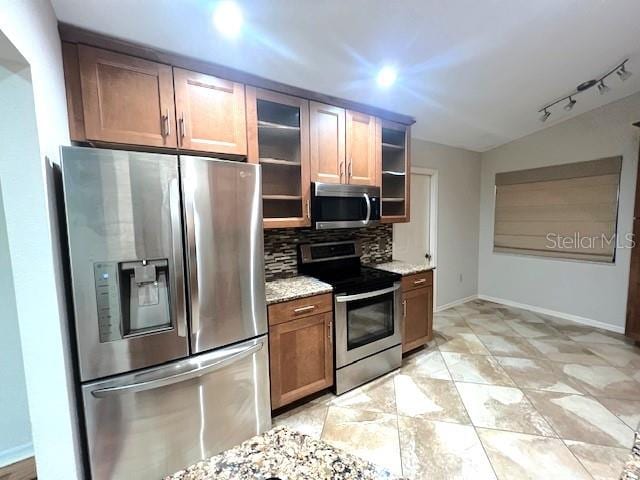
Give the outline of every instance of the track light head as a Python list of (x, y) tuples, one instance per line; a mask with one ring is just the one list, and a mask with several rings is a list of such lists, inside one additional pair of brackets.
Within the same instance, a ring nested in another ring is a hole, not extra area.
[(616, 72), (620, 79), (623, 81), (627, 80), (632, 74), (633, 73), (627, 70), (626, 69), (624, 64), (622, 64), (622, 66)]
[(598, 85), (598, 90), (601, 95), (602, 95), (608, 92), (611, 89), (603, 82), (605, 81), (601, 80), (600, 81)]
[(577, 102), (578, 101), (574, 100), (570, 95), (569, 100), (569, 102), (564, 106), (564, 110), (569, 111), (571, 111)]
[(545, 122), (551, 115), (551, 114), (545, 107), (544, 112), (541, 116), (540, 119), (541, 122)]

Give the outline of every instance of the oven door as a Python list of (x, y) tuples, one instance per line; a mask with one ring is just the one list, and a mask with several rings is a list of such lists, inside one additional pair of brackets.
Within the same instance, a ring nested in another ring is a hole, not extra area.
[(336, 368), (340, 368), (366, 357), (401, 343), (401, 307), (400, 282), (396, 282), (393, 286), (374, 291), (350, 295), (344, 294), (335, 295), (336, 348)]
[(378, 224), (380, 219), (380, 191), (379, 187), (356, 185), (314, 183), (312, 190), (313, 194), (312, 201), (312, 221), (315, 229), (354, 228)]

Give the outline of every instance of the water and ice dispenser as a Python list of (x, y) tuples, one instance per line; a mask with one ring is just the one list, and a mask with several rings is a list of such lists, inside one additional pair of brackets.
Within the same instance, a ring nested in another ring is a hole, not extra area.
[(152, 333), (171, 328), (171, 321), (169, 297), (169, 283), (168, 258), (119, 262), (98, 262), (94, 264), (94, 271), (96, 302), (98, 313), (99, 335), (101, 343), (108, 342), (138, 335)]

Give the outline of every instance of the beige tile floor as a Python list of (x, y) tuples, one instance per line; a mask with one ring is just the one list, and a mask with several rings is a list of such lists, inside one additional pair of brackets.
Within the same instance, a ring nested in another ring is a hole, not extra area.
[(274, 425), (285, 425), (325, 441), (387, 468), (393, 473), (415, 479), (472, 479), (476, 480), (565, 479), (610, 480), (618, 479), (633, 440), (633, 431), (640, 420), (640, 350), (621, 335), (517, 309), (477, 300), (434, 315), (434, 340), (428, 347), (406, 358), (402, 368), (340, 397), (328, 394), (274, 418)]

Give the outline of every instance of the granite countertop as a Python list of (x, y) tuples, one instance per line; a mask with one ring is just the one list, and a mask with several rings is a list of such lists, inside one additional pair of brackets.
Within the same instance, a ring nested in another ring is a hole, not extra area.
[(389, 472), (355, 456), (337, 449), (324, 442), (293, 431), (285, 427), (278, 427), (263, 434), (250, 439), (238, 446), (211, 458), (197, 463), (164, 479), (166, 480), (265, 480), (270, 479), (293, 480), (369, 480), (396, 479)]
[(306, 276), (298, 276), (290, 278), (282, 279), (266, 282), (265, 288), (267, 305), (315, 295), (332, 291), (332, 286), (314, 278)]
[(393, 261), (382, 263), (369, 265), (371, 267), (402, 275), (409, 275), (436, 269), (435, 267), (426, 263), (412, 263), (396, 260), (391, 260)]

